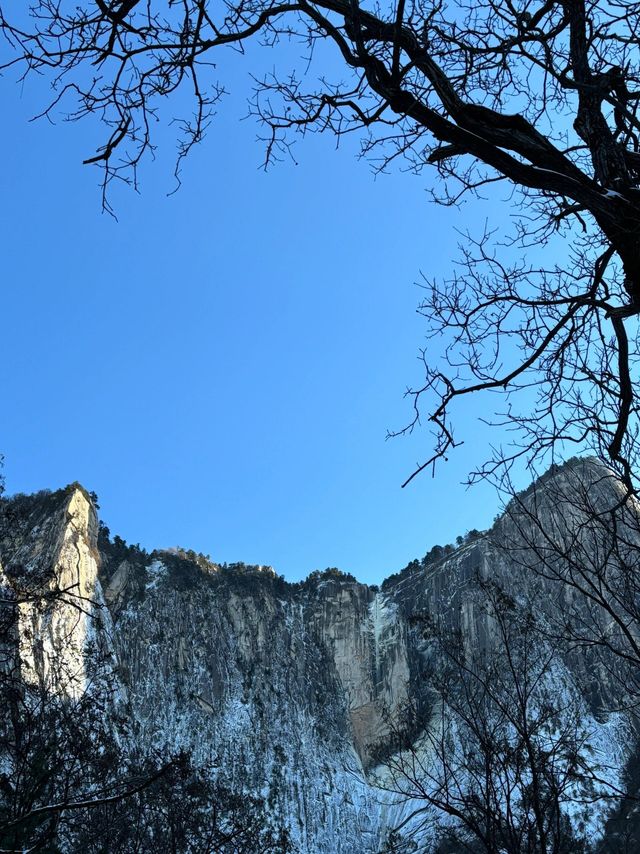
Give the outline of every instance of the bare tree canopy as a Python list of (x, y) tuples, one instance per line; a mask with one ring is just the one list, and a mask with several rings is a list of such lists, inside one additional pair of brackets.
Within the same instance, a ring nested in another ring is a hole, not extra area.
[[(336, 133), (363, 132), (363, 150), (382, 166), (404, 157), (417, 172), (429, 164), (439, 172), (438, 197), (446, 205), (499, 181), (515, 191), (516, 245), (531, 252), (498, 251), (489, 231), (465, 243), (460, 266), (449, 281), (427, 283), (423, 307), (429, 336), (438, 340), (425, 355), (426, 383), (413, 391), (416, 424), (423, 409), (434, 430), (434, 452), (418, 471), (444, 457), (458, 441), (450, 417), (455, 398), (480, 390), (525, 391), (523, 411), (508, 408), (504, 421), (518, 428), (518, 438), (502, 463), (524, 455), (530, 461), (560, 446), (588, 447), (610, 463), (631, 489), (638, 410), (632, 381), (638, 358), (637, 317), (640, 312), (640, 58), (638, 54), (638, 5), (627, 0), (561, 0), (398, 1), (365, 5), (357, 0), (251, 0), (214, 4), (208, 0), (97, 0), (79, 5), (71, 0), (36, 0), (29, 15), (0, 7), (0, 25), (15, 50), (4, 65), (50, 76), (55, 96), (47, 111), (64, 101), (72, 118), (97, 118), (105, 124), (105, 144), (86, 161), (103, 167), (105, 190), (114, 178), (136, 181), (136, 167), (154, 145), (152, 130), (161, 102), (183, 87), (193, 93), (194, 113), (182, 121), (179, 162), (204, 135), (214, 106), (224, 91), (214, 66), (223, 48), (241, 50), (247, 40), (259, 40), (273, 50), (277, 72), (258, 79), (250, 108), (267, 129), (266, 162), (286, 152), (294, 134), (313, 129)], [(286, 39), (310, 62), (304, 75), (295, 72)], [(477, 473), (492, 473), (495, 463), (487, 463)]]
[[(462, 630), (446, 625), (446, 617), (417, 612), (411, 619), (420, 626), (428, 651), (423, 662), (434, 697), (426, 722), (420, 720), (423, 743), (414, 735), (421, 714), (413, 707), (404, 708), (391, 725), (396, 742), (394, 755), (386, 758), (385, 774), (378, 780), (381, 788), (418, 805), (410, 816), (423, 815), (427, 825), (430, 810), (435, 809), (452, 819), (443, 832), (450, 847), (442, 843), (437, 851), (481, 851), (490, 854), (585, 854), (584, 833), (575, 835), (566, 814), (573, 808), (585, 813), (606, 810), (624, 794), (602, 778), (607, 770), (598, 766), (584, 712), (576, 698), (558, 703), (558, 682), (553, 678), (559, 663), (558, 649), (540, 642), (540, 633), (534, 616), (516, 604), (515, 600), (490, 581), (476, 587), (473, 602), (486, 621), (487, 636), (473, 639)], [(403, 852), (400, 826), (394, 830), (399, 845), (389, 850)]]

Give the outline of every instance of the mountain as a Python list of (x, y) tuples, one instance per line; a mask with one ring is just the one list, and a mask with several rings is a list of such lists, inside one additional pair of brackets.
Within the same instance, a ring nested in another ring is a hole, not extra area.
[[(4, 499), (0, 507), (0, 688), (5, 694), (0, 751), (0, 847), (24, 845), (25, 838), (45, 839), (38, 851), (294, 851), (303, 854), (377, 854), (384, 851), (461, 851), (467, 829), (461, 828), (455, 809), (479, 810), (473, 787), (476, 767), (487, 767), (486, 733), (493, 732), (492, 757), (503, 789), (495, 801), (512, 823), (541, 821), (527, 801), (539, 776), (547, 793), (556, 786), (558, 851), (592, 851), (619, 837), (620, 809), (614, 794), (629, 788), (629, 770), (635, 761), (635, 728), (616, 658), (583, 644), (560, 643), (556, 629), (569, 613), (590, 616), (571, 587), (536, 571), (535, 531), (555, 530), (559, 523), (579, 531), (579, 511), (563, 512), (557, 494), (577, 495), (576, 482), (600, 505), (619, 493), (609, 473), (587, 460), (553, 471), (513, 502), (491, 530), (434, 553), (372, 588), (335, 569), (313, 574), (304, 583), (288, 584), (268, 566), (217, 565), (201, 555), (176, 549), (147, 553), (114, 537), (99, 523), (92, 497), (77, 483), (61, 491)], [(204, 848), (165, 834), (177, 802), (186, 803), (185, 775), (173, 777), (168, 797), (152, 785), (144, 795), (144, 776), (170, 762), (187, 763), (190, 783), (214, 786), (193, 814), (220, 807), (219, 848)], [(38, 813), (42, 807), (133, 791), (139, 784), (142, 794), (130, 795), (144, 813), (120, 827), (107, 807)], [(511, 706), (521, 696), (521, 678), (528, 693), (524, 736)], [(90, 837), (103, 820), (112, 829), (108, 846)], [(40, 752), (38, 786), (25, 787), (35, 763), (32, 741)], [(232, 839), (235, 826), (260, 827), (252, 837)], [(521, 744), (536, 744), (536, 762), (520, 756)], [(441, 782), (444, 771), (454, 776), (455, 787)], [(55, 761), (64, 769), (53, 783)], [(87, 813), (89, 820), (59, 819)]]

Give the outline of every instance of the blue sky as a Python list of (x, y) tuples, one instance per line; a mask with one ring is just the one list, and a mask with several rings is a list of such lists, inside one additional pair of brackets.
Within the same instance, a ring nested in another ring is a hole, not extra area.
[(243, 120), (248, 71), (234, 59), (231, 93), (206, 138), (184, 165), (182, 190), (173, 195), (170, 141), (142, 171), (141, 194), (125, 189), (114, 196), (118, 222), (100, 211), (99, 173), (80, 164), (100, 140), (95, 126), (26, 121), (43, 104), (43, 89), (2, 81), (5, 132), (0, 140), (3, 288), (0, 337), (3, 416), (0, 434), (8, 492), (55, 488), (77, 479), (99, 495), (103, 517), (113, 532), (149, 548), (180, 545), (208, 553), (216, 560), (266, 563), (294, 581), (314, 569), (334, 565), (372, 583), (461, 532), (490, 525), (499, 503), (489, 486), (466, 490), (460, 483), (488, 440), (480, 421), (482, 400), (468, 407), (459, 436), (467, 442), (433, 478), (427, 473), (403, 491), (399, 485), (430, 450), (427, 431), (385, 442), (386, 430), (401, 427), (411, 415), (402, 391), (421, 380), (418, 350), (424, 345), (422, 320), (416, 313), (419, 274), (446, 274), (459, 237), (454, 231), (494, 215), (488, 202), (458, 210), (435, 208), (424, 191), (428, 179), (398, 171), (376, 178), (349, 144), (338, 150), (330, 137), (310, 137), (296, 147), (298, 163), (284, 162), (264, 173), (257, 125)]

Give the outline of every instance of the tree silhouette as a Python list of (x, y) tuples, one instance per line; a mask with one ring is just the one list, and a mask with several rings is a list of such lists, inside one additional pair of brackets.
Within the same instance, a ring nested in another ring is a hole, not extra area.
[[(434, 201), (448, 206), (504, 185), (514, 217), (514, 232), (501, 241), (488, 224), (480, 234), (464, 234), (457, 264), (446, 281), (425, 281), (424, 315), (430, 344), (423, 354), (426, 379), (410, 392), (414, 415), (402, 432), (412, 431), (425, 416), (433, 431), (433, 447), (406, 482), (450, 453), (459, 442), (454, 419), (458, 400), (482, 392), (499, 392), (506, 404), (496, 423), (515, 429), (512, 447), (479, 464), (470, 478), (499, 475), (521, 458), (531, 465), (570, 449), (589, 449), (610, 465), (627, 489), (615, 501), (620, 507), (637, 488), (638, 403), (633, 381), (639, 368), (640, 260), (640, 67), (637, 6), (627, 0), (525, 0), (516, 6), (509, 0), (402, 0), (365, 7), (359, 0), (234, 0), (215, 6), (207, 0), (186, 0), (167, 4), (158, 0), (35, 0), (28, 15), (0, 5), (0, 25), (13, 51), (2, 67), (47, 76), (55, 89), (43, 116), (62, 106), (73, 119), (103, 122), (104, 144), (85, 161), (102, 169), (104, 205), (112, 180), (137, 181), (137, 167), (154, 149), (156, 117), (180, 88), (192, 92), (193, 113), (178, 119), (181, 132), (176, 168), (205, 134), (224, 86), (211, 69), (220, 54), (260, 40), (278, 70), (258, 78), (249, 109), (264, 128), (266, 164), (286, 154), (296, 136), (314, 130), (336, 134), (361, 133), (363, 152), (380, 170), (401, 159), (414, 171), (435, 170)], [(467, 735), (492, 749), (450, 753), (450, 732), (442, 726), (441, 771), (448, 773), (459, 759), (458, 780), (483, 770), (473, 763), (492, 760), (487, 787), (438, 789), (445, 812), (459, 795), (460, 820), (469, 813), (489, 845), (524, 833), (539, 850), (561, 851), (569, 845), (564, 828), (548, 836), (571, 785), (590, 785), (595, 769), (568, 761), (582, 744), (582, 733), (571, 730), (568, 739), (549, 743), (545, 734), (559, 726), (555, 706), (526, 708), (510, 702), (528, 675), (517, 667), (498, 672), (514, 678), (502, 686), (482, 659), (469, 666), (451, 645), (452, 681), (440, 687), (460, 715), (476, 707)], [(586, 521), (577, 536), (567, 523), (556, 530), (533, 523), (518, 504), (511, 508), (543, 579), (565, 585), (568, 578), (581, 598), (557, 634), (590, 648), (612, 646), (613, 660), (637, 665), (637, 575), (633, 550), (637, 516), (629, 510), (620, 536), (608, 537), (616, 515), (591, 506), (588, 492)], [(504, 816), (501, 800), (491, 801), (494, 779), (507, 788), (515, 779), (513, 810)], [(302, 75), (285, 42), (297, 43), (306, 61)], [(421, 794), (428, 803), (440, 778), (436, 776)], [(530, 643), (535, 656), (544, 656), (538, 638)], [(533, 791), (533, 778), (544, 778), (544, 786)], [(507, 658), (516, 647), (509, 641), (502, 651)], [(620, 671), (611, 664), (611, 679), (620, 679)]]
[[(476, 475), (491, 475), (496, 465), (524, 455), (529, 462), (552, 452), (559, 442), (589, 447), (614, 467), (630, 489), (634, 488), (634, 449), (638, 411), (632, 378), (637, 362), (637, 316), (640, 310), (640, 126), (638, 115), (640, 66), (637, 45), (637, 8), (627, 0), (588, 3), (583, 0), (528, 0), (516, 6), (508, 0), (442, 3), (432, 0), (405, 0), (366, 7), (356, 0), (251, 0), (215, 6), (207, 0), (165, 4), (156, 0), (97, 0), (79, 5), (71, 0), (37, 0), (28, 14), (0, 8), (0, 26), (14, 49), (3, 66), (49, 76), (55, 93), (44, 114), (66, 101), (71, 119), (96, 118), (106, 126), (104, 144), (86, 161), (103, 167), (105, 192), (115, 177), (136, 182), (136, 167), (154, 149), (153, 127), (160, 108), (180, 88), (192, 93), (194, 113), (182, 119), (178, 163), (205, 134), (215, 105), (225, 90), (211, 70), (221, 52), (257, 39), (269, 48), (280, 70), (258, 79), (250, 110), (264, 125), (267, 163), (286, 153), (294, 135), (315, 129), (340, 135), (361, 130), (364, 150), (381, 168), (401, 157), (418, 173), (429, 164), (439, 172), (435, 198), (447, 205), (496, 183), (511, 186), (516, 223), (513, 241), (519, 247), (547, 249), (529, 262), (523, 252), (498, 251), (489, 231), (464, 239), (460, 266), (449, 281), (428, 283), (424, 309), (429, 334), (438, 340), (441, 352), (425, 354), (425, 383), (411, 393), (416, 416), (404, 429), (413, 430), (423, 410), (434, 431), (433, 453), (414, 472), (436, 463), (458, 444), (451, 415), (457, 398), (480, 391), (529, 392), (520, 411), (508, 406), (505, 419), (519, 434), (507, 455), (479, 464)], [(284, 42), (300, 43), (307, 69), (299, 75)], [(329, 50), (339, 58), (339, 71), (332, 69)]]
[(390, 833), (388, 851), (407, 851), (405, 844), (419, 832), (436, 825), (438, 840), (431, 845), (439, 852), (485, 852), (489, 854), (579, 854), (593, 849), (581, 822), (621, 801), (625, 794), (612, 780), (607, 761), (594, 750), (593, 737), (579, 693), (558, 698), (560, 691), (553, 669), (564, 666), (557, 645), (543, 642), (535, 614), (491, 582), (478, 582), (474, 588), (474, 605), (482, 614), (483, 630), (474, 638), (451, 622), (451, 615), (415, 613), (413, 617), (427, 648), (422, 658), (433, 700), (423, 712), (411, 704), (391, 721), (393, 753), (383, 744), (378, 785), (405, 806), (400, 823)]

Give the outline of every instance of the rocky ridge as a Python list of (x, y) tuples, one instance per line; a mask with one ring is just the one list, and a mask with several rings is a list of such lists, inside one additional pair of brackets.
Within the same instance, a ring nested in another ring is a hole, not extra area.
[[(72, 697), (110, 685), (104, 719), (118, 737), (118, 720), (125, 716), (137, 750), (165, 756), (187, 751), (195, 763), (213, 770), (229, 788), (260, 798), (275, 822), (287, 826), (294, 850), (303, 854), (376, 854), (388, 850), (411, 850), (412, 813), (424, 804), (385, 791), (385, 757), (395, 754), (396, 723), (410, 707), (416, 732), (411, 738), (421, 751), (420, 729), (432, 725), (437, 662), (427, 626), (434, 618), (460, 631), (473, 648), (492, 647), (496, 628), (477, 596), (479, 585), (492, 579), (533, 597), (535, 584), (525, 584), (507, 555), (496, 548), (490, 531), (461, 546), (428, 567), (413, 565), (386, 582), (379, 591), (337, 571), (315, 574), (302, 584), (288, 584), (267, 567), (219, 566), (181, 550), (147, 553), (101, 534), (91, 496), (77, 484), (58, 493), (2, 501), (0, 520), (0, 586), (11, 595), (36, 582), (52, 594), (20, 605), (16, 641), (23, 678)], [(631, 753), (630, 726), (625, 716), (605, 709), (588, 662), (565, 659), (557, 661), (550, 690), (562, 690), (578, 707), (593, 748), (601, 751), (612, 780), (620, 782)], [(595, 837), (605, 832), (606, 810), (576, 807), (567, 810), (579, 831)], [(433, 811), (419, 814), (421, 850), (436, 851), (442, 818)], [(389, 848), (392, 831), (402, 824), (406, 847)]]

